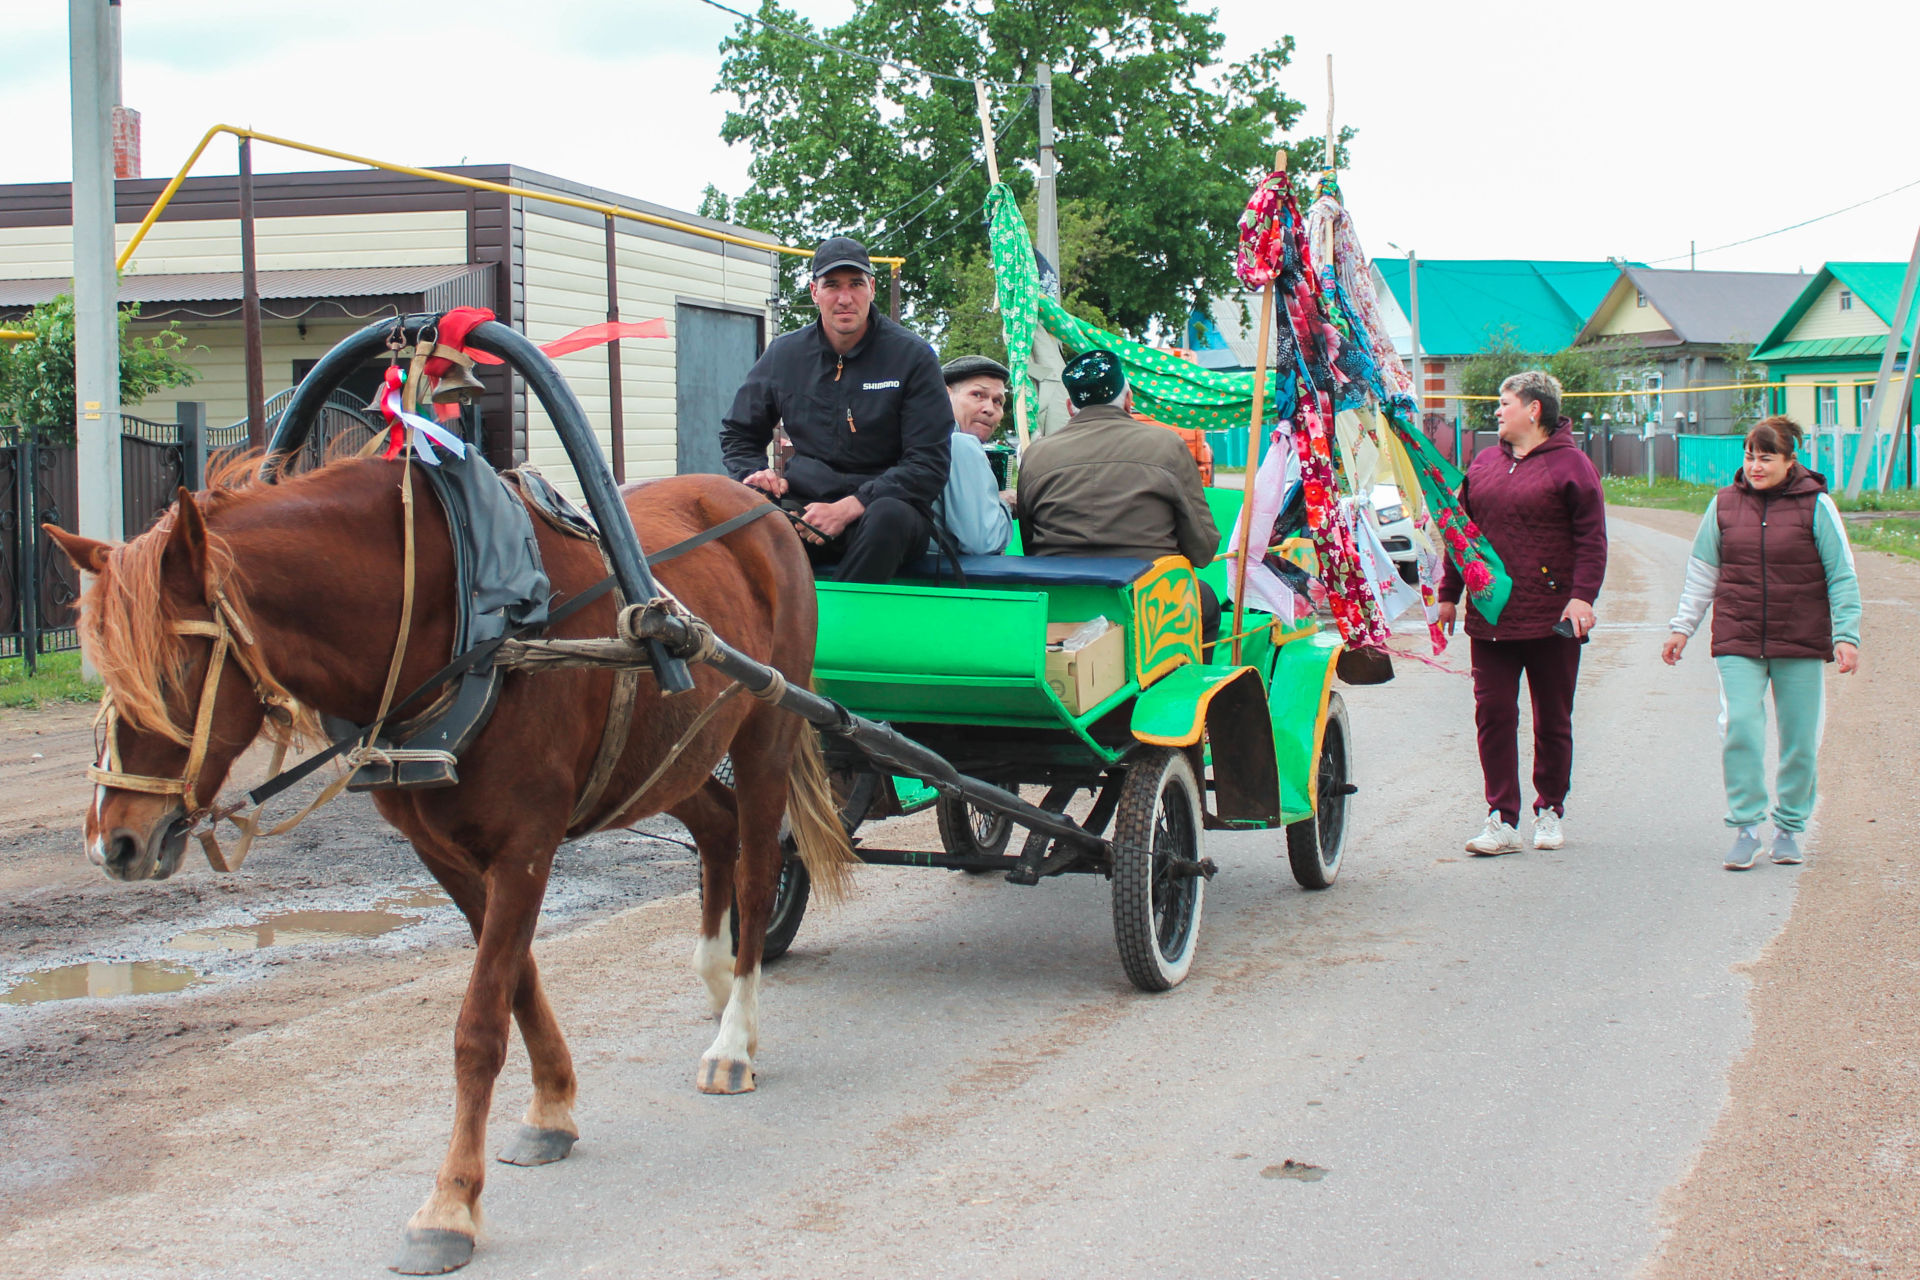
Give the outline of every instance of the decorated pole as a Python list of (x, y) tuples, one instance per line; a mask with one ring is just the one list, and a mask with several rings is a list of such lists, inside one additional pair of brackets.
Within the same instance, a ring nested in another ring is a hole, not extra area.
[[(1247, 570), (1252, 551), (1253, 531), (1250, 526), (1254, 482), (1260, 459), (1269, 353), (1272, 332), (1275, 283), (1270, 279), (1263, 290), (1256, 342), (1256, 357), (1246, 470), (1243, 477), (1243, 497), (1238, 522), (1240, 529), (1236, 542), (1239, 548), (1234, 595), (1234, 611), (1231, 632), (1231, 661), (1237, 666), (1241, 659), (1241, 635), (1246, 589)], [(1286, 152), (1276, 151), (1274, 173), (1286, 173)]]
[[(977, 78), (975, 82), (977, 111), (981, 129), (990, 187), (997, 187), (1000, 182), (997, 160), (996, 143), (989, 100), (985, 83)], [(1016, 430), (1019, 454), (1024, 454), (1030, 440), (1028, 400), (1024, 387), (1008, 388), (1014, 393)]]

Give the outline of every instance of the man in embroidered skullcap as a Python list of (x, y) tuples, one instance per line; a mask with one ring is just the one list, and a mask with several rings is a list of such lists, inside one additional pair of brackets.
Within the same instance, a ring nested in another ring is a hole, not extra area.
[[(1016, 500), (1026, 554), (1130, 557), (1151, 560), (1170, 555), (1182, 555), (1197, 568), (1212, 562), (1220, 541), (1197, 465), (1178, 435), (1157, 424), (1132, 418), (1132, 396), (1120, 358), (1112, 351), (1095, 348), (1069, 361), (1062, 374), (1072, 416), (1064, 429), (1030, 444), (1021, 461)], [(1217, 631), (1219, 603), (1203, 582), (1201, 588), (1205, 634), (1210, 639)]]

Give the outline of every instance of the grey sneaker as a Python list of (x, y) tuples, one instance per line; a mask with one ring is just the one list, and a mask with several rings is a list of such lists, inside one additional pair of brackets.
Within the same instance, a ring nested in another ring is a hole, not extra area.
[(1804, 862), (1804, 855), (1798, 843), (1800, 833), (1783, 831), (1776, 828), (1772, 845), (1771, 858), (1772, 862), (1779, 865), (1798, 865)]
[(1465, 843), (1464, 850), (1476, 856), (1496, 856), (1520, 852), (1523, 846), (1517, 827), (1506, 822), (1498, 811), (1489, 812), (1483, 831)]
[(1743, 826), (1738, 829), (1734, 842), (1723, 863), (1725, 869), (1737, 871), (1751, 869), (1763, 847), (1755, 826)]

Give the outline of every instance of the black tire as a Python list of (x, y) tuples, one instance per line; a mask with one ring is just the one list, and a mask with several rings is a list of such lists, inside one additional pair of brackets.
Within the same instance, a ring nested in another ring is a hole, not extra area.
[[(1004, 854), (1014, 827), (1010, 818), (977, 807), (960, 798), (943, 796), (934, 807), (943, 848), (953, 856), (1000, 856)], [(966, 874), (984, 874), (993, 868), (965, 868)]]
[(1351, 730), (1343, 699), (1337, 692), (1330, 694), (1320, 751), (1316, 763), (1316, 815), (1288, 825), (1285, 829), (1289, 859), (1295, 879), (1305, 889), (1323, 889), (1332, 886), (1339, 872), (1347, 834), (1352, 785)]
[[(805, 914), (810, 896), (810, 876), (788, 837), (782, 843), (783, 861), (763, 946), (762, 962), (770, 962), (784, 955), (794, 941)], [(729, 916), (729, 927), (734, 954), (739, 952), (739, 916), (737, 907)]]
[(1114, 932), (1123, 967), (1132, 983), (1143, 992), (1169, 991), (1186, 977), (1192, 960), (1202, 912), (1206, 878), (1197, 874), (1176, 874), (1172, 864), (1178, 859), (1190, 869), (1202, 859), (1203, 823), (1200, 791), (1186, 752), (1170, 748), (1149, 748), (1139, 753), (1127, 768), (1116, 814), (1112, 875)]
[(1410, 586), (1418, 587), (1419, 582), (1417, 561), (1412, 560), (1397, 561), (1397, 571), (1404, 582)]

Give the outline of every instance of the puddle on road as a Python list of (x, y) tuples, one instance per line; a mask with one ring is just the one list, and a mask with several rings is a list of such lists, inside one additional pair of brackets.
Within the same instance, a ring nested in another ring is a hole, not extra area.
[(65, 966), (29, 975), (0, 994), (0, 1003), (23, 1004), (91, 997), (98, 998), (175, 992), (202, 981), (202, 975), (191, 969), (167, 962), (142, 961), (138, 962), (91, 962)]
[(272, 913), (253, 925), (190, 931), (169, 939), (168, 948), (192, 952), (233, 951), (324, 942), (337, 942), (376, 937), (417, 922), (422, 917), (406, 912), (448, 904), (451, 899), (435, 888), (405, 888), (395, 895), (377, 900), (368, 911), (299, 911)]

